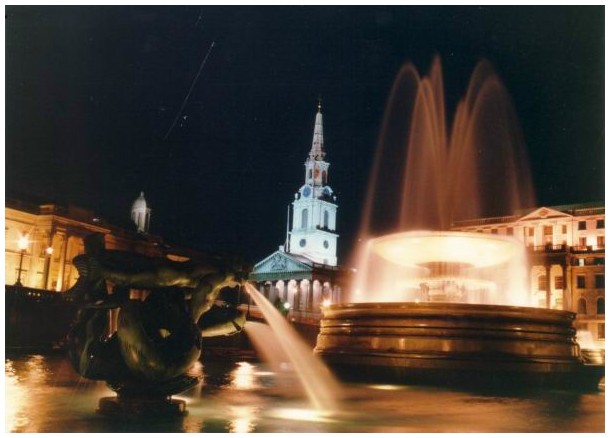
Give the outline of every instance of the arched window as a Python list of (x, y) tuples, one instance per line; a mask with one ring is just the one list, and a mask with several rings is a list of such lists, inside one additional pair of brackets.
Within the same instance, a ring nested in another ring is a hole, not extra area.
[(324, 213), (324, 217), (323, 224), (324, 228), (328, 229), (329, 227), (329, 214), (328, 210), (325, 210)]
[(301, 228), (307, 228), (308, 226), (308, 209), (303, 209), (301, 215)]
[(605, 313), (605, 299), (603, 298), (598, 298), (597, 301), (597, 314), (600, 315), (604, 315)]
[(325, 169), (322, 173), (322, 184), (325, 185), (327, 184), (327, 173)]
[(586, 314), (586, 301), (584, 298), (580, 298), (578, 301), (578, 314)]

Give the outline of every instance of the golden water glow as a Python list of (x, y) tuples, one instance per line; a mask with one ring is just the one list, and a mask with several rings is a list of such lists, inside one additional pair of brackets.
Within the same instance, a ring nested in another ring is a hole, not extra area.
[(402, 386), (385, 384), (381, 384), (379, 385), (368, 385), (369, 389), (370, 388), (381, 390), (386, 390), (393, 391), (403, 389), (406, 387)]
[(408, 267), (418, 267), (428, 263), (445, 262), (467, 264), (476, 267), (484, 267), (502, 264), (518, 254), (521, 244), (514, 239), (497, 236), (484, 235), (479, 233), (415, 231), (391, 234), (371, 240), (371, 250), (385, 259), (397, 265)]
[(232, 418), (229, 423), (229, 432), (234, 433), (246, 433), (253, 432), (255, 428), (258, 417), (257, 413), (258, 409), (252, 406), (231, 406), (230, 410)]
[(24, 413), (27, 409), (29, 398), (29, 392), (20, 384), (12, 363), (9, 359), (5, 364), (5, 432), (14, 432), (22, 430), (29, 422), (28, 417)]
[(245, 390), (252, 390), (258, 388), (259, 386), (257, 382), (255, 370), (256, 370), (255, 366), (247, 362), (239, 362), (236, 369), (232, 371), (230, 375), (231, 379), (230, 385), (232, 389)]
[(270, 416), (277, 418), (294, 420), (297, 421), (315, 422), (328, 423), (334, 422), (337, 420), (332, 419), (327, 412), (315, 409), (282, 408), (278, 409), (274, 409), (270, 414)]

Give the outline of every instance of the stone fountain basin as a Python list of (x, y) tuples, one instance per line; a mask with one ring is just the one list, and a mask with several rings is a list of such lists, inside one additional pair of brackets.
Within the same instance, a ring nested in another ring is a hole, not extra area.
[(447, 385), (493, 385), (532, 384), (550, 386), (596, 386), (604, 371), (597, 370), (597, 376), (590, 376), (591, 368), (585, 369), (578, 345), (575, 340), (574, 314), (566, 311), (524, 307), (454, 303), (403, 302), (399, 303), (360, 303), (334, 304), (324, 309), (315, 351), (337, 374), (348, 380), (375, 382), (412, 383)]

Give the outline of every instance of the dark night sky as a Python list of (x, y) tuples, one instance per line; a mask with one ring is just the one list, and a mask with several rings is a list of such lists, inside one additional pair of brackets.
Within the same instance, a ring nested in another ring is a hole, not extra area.
[[(441, 55), (449, 107), (463, 94), (474, 65), (483, 57), (492, 62), (513, 98), (529, 152), (539, 206), (604, 200), (604, 7), (253, 7), (46, 7), (6, 6), (6, 193), (86, 206), (111, 221), (124, 222), (136, 197), (142, 189), (153, 210), (151, 230), (171, 243), (236, 252), (253, 262), (273, 252), (284, 239), (286, 207), (305, 178), (303, 164), (311, 145), (317, 98), (322, 96), (327, 160), (331, 163), (330, 182), (339, 199), (340, 258), (350, 250), (358, 224), (364, 191), (386, 101), (394, 77), (403, 63), (411, 61), (425, 73), (435, 53)], [(216, 44), (177, 124), (168, 138), (164, 139), (212, 41)]]

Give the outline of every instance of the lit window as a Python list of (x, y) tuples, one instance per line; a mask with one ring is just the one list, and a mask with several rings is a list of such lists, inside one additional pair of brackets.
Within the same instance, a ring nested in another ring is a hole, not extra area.
[(533, 227), (529, 227), (528, 230), (528, 236), (533, 237), (534, 235), (534, 229)]
[(579, 240), (579, 246), (582, 247), (586, 247), (587, 245), (587, 241), (586, 237), (580, 237)]
[(567, 225), (562, 225), (562, 234), (567, 234)]
[(605, 313), (605, 299), (603, 298), (598, 298), (597, 301), (597, 309), (596, 313), (599, 315), (604, 315)]
[(564, 287), (564, 280), (563, 276), (556, 276), (554, 280), (555, 285), (555, 289), (563, 289)]
[(552, 236), (553, 234), (553, 226), (544, 226), (543, 231), (544, 229), (544, 235), (547, 236)]
[(547, 279), (546, 275), (543, 275), (538, 277), (538, 290), (543, 291), (545, 291), (547, 288)]
[(597, 246), (600, 250), (601, 249), (605, 247), (605, 236), (597, 236)]
[(577, 278), (577, 288), (582, 289), (586, 288), (585, 287), (585, 275), (578, 275)]

